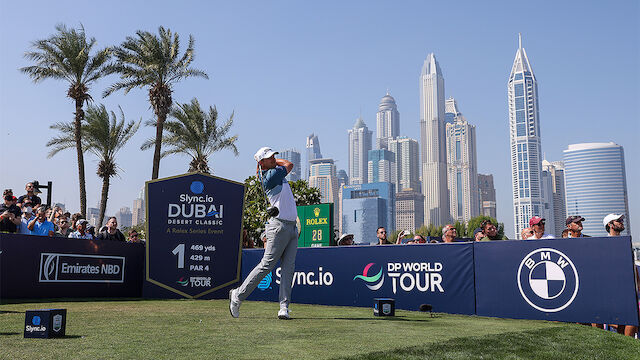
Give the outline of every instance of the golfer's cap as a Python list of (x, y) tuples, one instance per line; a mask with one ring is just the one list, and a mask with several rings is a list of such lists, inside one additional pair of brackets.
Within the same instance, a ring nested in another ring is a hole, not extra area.
[(80, 224), (80, 225), (84, 224), (88, 224), (88, 221), (84, 219), (81, 219), (77, 221), (76, 225)]
[(254, 158), (258, 162), (264, 159), (270, 158), (272, 156), (276, 154), (278, 154), (278, 152), (273, 151), (272, 148), (268, 147), (262, 147), (255, 153)]
[(349, 237), (353, 238), (354, 236), (353, 234), (347, 233), (349, 234), (345, 234), (341, 235), (337, 243), (338, 243), (338, 245), (342, 243), (343, 241), (344, 240), (348, 238)]
[(538, 224), (542, 221), (545, 221), (545, 219), (538, 216), (533, 216), (529, 221), (529, 225), (532, 226)]
[(566, 221), (566, 225), (568, 225), (575, 222), (583, 221), (586, 219), (578, 215), (573, 215), (575, 216), (571, 216), (567, 217)]
[(603, 224), (605, 227), (612, 221), (616, 220), (620, 220), (624, 218), (624, 215), (622, 214), (610, 214), (606, 216), (605, 216), (603, 220)]

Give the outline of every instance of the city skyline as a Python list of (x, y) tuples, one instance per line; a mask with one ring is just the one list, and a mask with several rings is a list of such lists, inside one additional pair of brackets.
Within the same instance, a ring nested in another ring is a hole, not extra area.
[[(50, 36), (58, 22), (77, 27), (82, 22), (89, 36), (96, 36), (98, 47), (118, 44), (138, 29), (155, 31), (160, 24), (180, 33), (182, 40), (194, 34), (196, 50), (195, 66), (208, 72), (212, 80), (184, 80), (175, 88), (174, 101), (183, 104), (196, 96), (203, 105), (216, 105), (223, 119), (235, 111), (234, 131), (239, 134), (237, 158), (230, 152), (215, 153), (210, 159), (214, 175), (240, 181), (256, 172), (253, 155), (258, 147), (268, 145), (275, 149), (304, 148), (304, 139), (312, 130), (322, 141), (324, 156), (333, 158), (340, 170), (348, 167), (342, 130), (349, 128), (359, 113), (367, 124), (373, 124), (381, 96), (389, 89), (402, 113), (400, 135), (419, 138), (419, 100), (415, 80), (421, 63), (429, 52), (435, 52), (445, 74), (447, 92), (464, 104), (465, 115), (477, 126), (479, 173), (492, 173), (497, 191), (498, 220), (504, 222), (507, 236), (514, 235), (509, 164), (505, 77), (511, 66), (518, 32), (522, 32), (541, 87), (540, 106), (543, 150), (549, 160), (562, 160), (562, 150), (572, 143), (613, 141), (623, 146), (629, 155), (640, 151), (640, 145), (634, 140), (640, 115), (638, 53), (638, 2), (585, 3), (578, 10), (570, 4), (542, 3), (533, 8), (524, 4), (471, 2), (455, 4), (461, 23), (449, 32), (432, 32), (450, 25), (450, 7), (443, 4), (391, 4), (380, 2), (355, 3), (345, 7), (337, 4), (200, 4), (203, 11), (193, 15), (177, 8), (170, 23), (161, 21), (162, 7), (144, 10), (143, 4), (130, 4), (131, 12), (122, 13), (104, 4), (95, 4), (95, 12), (88, 13), (76, 7), (36, 1), (30, 4), (3, 3), (0, 11), (3, 49), (0, 72), (0, 103), (1, 129), (9, 149), (2, 159), (3, 163), (24, 157), (21, 134), (29, 134), (32, 162), (19, 172), (4, 172), (0, 178), (2, 185), (20, 193), (27, 180), (54, 181), (54, 202), (65, 203), (70, 211), (78, 210), (77, 180), (68, 171), (60, 172), (60, 165), (67, 169), (75, 167), (75, 152), (63, 152), (48, 161), (44, 145), (53, 134), (48, 127), (52, 122), (72, 120), (73, 105), (67, 98), (63, 82), (48, 81), (35, 85), (16, 69), (28, 64), (23, 55), (32, 41)], [(153, 128), (142, 127), (116, 160), (124, 172), (113, 180), (107, 215), (130, 203), (150, 175), (152, 153), (140, 151), (138, 146), (153, 133)], [(128, 118), (148, 120), (153, 116), (143, 89), (103, 99), (99, 94), (116, 79), (108, 77), (89, 89), (96, 103), (104, 103), (110, 111), (120, 105)], [(96, 160), (89, 155), (86, 160), (88, 205), (98, 204), (101, 181), (94, 175)], [(574, 61), (595, 54), (607, 54), (608, 70), (595, 87), (590, 76), (594, 64)], [(160, 178), (186, 172), (186, 157), (170, 156), (161, 161)], [(638, 212), (640, 191), (632, 186), (628, 188), (631, 217)], [(640, 169), (631, 165), (632, 157), (627, 157), (627, 181), (632, 184), (640, 181)], [(380, 52), (380, 43), (393, 44), (392, 52)], [(212, 24), (204, 14), (216, 13), (219, 19)], [(432, 21), (424, 22), (424, 11), (433, 15)], [(603, 126), (614, 119), (617, 127)], [(116, 28), (109, 18), (118, 18)], [(390, 26), (378, 26), (382, 20)], [(624, 107), (606, 105), (623, 103)]]

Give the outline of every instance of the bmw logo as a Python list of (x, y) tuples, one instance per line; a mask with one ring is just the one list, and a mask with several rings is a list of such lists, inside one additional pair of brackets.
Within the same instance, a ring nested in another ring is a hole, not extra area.
[(531, 252), (524, 257), (519, 267), (517, 278), (520, 292), (525, 301), (535, 309), (545, 312), (556, 312), (564, 309), (571, 304), (577, 294), (579, 286), (579, 279), (577, 271), (572, 261), (563, 253), (557, 250), (549, 248), (542, 248)]

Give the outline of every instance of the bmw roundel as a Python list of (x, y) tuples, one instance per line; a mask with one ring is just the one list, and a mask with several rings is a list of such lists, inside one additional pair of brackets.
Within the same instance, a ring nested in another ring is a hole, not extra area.
[(525, 301), (535, 309), (545, 312), (555, 312), (563, 310), (572, 303), (576, 296), (579, 288), (579, 280), (578, 273), (573, 263), (563, 252), (550, 248), (541, 248), (531, 252), (524, 257), (518, 269), (517, 279), (520, 292)]

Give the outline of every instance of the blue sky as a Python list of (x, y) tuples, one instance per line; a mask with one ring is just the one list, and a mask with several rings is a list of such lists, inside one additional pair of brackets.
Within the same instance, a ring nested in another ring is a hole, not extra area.
[[(493, 174), (498, 196), (498, 219), (504, 222), (509, 236), (513, 236), (506, 81), (515, 55), (519, 31), (538, 81), (543, 153), (549, 161), (562, 160), (562, 151), (571, 143), (614, 141), (625, 148), (632, 234), (638, 239), (640, 208), (640, 170), (638, 166), (640, 118), (640, 8), (637, 1), (530, 2), (424, 1), (333, 1), (169, 2), (118, 1), (114, 2), (34, 1), (28, 3), (0, 0), (0, 129), (4, 144), (0, 159), (5, 168), (0, 175), (0, 188), (10, 187), (22, 194), (24, 183), (32, 179), (54, 182), (54, 200), (76, 211), (79, 207), (75, 151), (67, 151), (47, 160), (45, 143), (53, 134), (48, 125), (73, 119), (74, 104), (65, 96), (67, 84), (51, 80), (35, 85), (17, 69), (30, 64), (22, 57), (32, 41), (50, 36), (58, 22), (77, 27), (82, 22), (88, 35), (96, 37), (99, 47), (119, 44), (138, 29), (156, 31), (161, 24), (179, 33), (185, 44), (190, 33), (196, 38), (196, 56), (193, 66), (207, 72), (211, 80), (187, 79), (174, 88), (173, 101), (183, 103), (197, 97), (202, 105), (216, 105), (223, 119), (235, 112), (233, 133), (238, 135), (239, 157), (226, 150), (209, 158), (214, 174), (242, 182), (256, 167), (251, 155), (261, 146), (304, 149), (305, 137), (312, 132), (318, 134), (323, 155), (335, 158), (339, 169), (347, 169), (347, 132), (360, 114), (374, 132), (376, 107), (388, 88), (397, 101), (401, 119), (401, 134), (419, 139), (419, 100), (418, 77), (426, 54), (434, 51), (444, 73), (446, 97), (453, 96), (468, 121), (477, 126), (479, 172)], [(153, 128), (142, 128), (116, 158), (123, 171), (112, 183), (107, 214), (131, 203), (151, 173), (152, 151), (139, 151), (139, 145), (154, 134)], [(129, 119), (152, 119), (145, 90), (132, 90), (127, 96), (119, 92), (103, 100), (99, 94), (117, 78), (108, 76), (90, 89), (95, 101), (115, 110), (119, 104)], [(95, 175), (96, 159), (86, 155), (88, 206), (98, 206), (101, 182)], [(186, 172), (189, 158), (174, 155), (161, 161), (160, 177)]]

